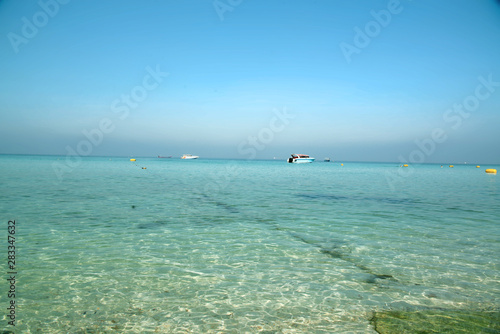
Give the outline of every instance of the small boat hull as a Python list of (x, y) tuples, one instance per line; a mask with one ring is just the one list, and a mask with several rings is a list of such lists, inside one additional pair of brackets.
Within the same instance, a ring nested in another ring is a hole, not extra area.
[(187, 154), (185, 155), (184, 155), (180, 158), (183, 159), (198, 159), (199, 157), (200, 156), (189, 155), (191, 154)]
[(315, 158), (301, 158), (295, 159), (289, 158), (292, 159), (291, 163), (311, 163), (315, 161)]
[(309, 157), (308, 155), (298, 154), (292, 154), (292, 157), (287, 160), (288, 163), (311, 163), (315, 161), (315, 158)]

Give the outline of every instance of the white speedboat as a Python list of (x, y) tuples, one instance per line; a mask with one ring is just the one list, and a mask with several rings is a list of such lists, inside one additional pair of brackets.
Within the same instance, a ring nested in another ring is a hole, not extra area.
[(180, 158), (183, 159), (196, 159), (200, 157), (198, 156), (197, 156), (189, 154), (185, 154)]
[(292, 154), (290, 159), (289, 157), (287, 161), (289, 163), (311, 163), (316, 160), (314, 159), (316, 158), (309, 157), (308, 155), (300, 154)]

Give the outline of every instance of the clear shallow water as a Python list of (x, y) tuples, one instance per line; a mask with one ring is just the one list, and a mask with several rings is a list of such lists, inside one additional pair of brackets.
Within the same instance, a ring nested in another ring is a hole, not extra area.
[[(199, 333), (281, 332), (286, 333), (375, 333), (371, 318), (376, 311), (407, 311), (435, 309), (462, 312), (498, 311), (500, 292), (500, 208), (500, 182), (497, 175), (488, 175), (483, 170), (488, 167), (423, 165), (404, 169), (395, 164), (355, 163), (321, 163), (298, 165), (277, 161), (244, 161), (159, 159), (87, 158), (58, 179), (53, 169), (53, 162), (64, 163), (64, 157), (0, 156), (1, 209), (6, 241), (7, 220), (16, 219), (17, 292), (16, 331), (28, 333), (118, 333), (122, 332)], [(12, 329), (3, 315), (3, 329)], [(5, 283), (2, 304), (7, 305)], [(3, 260), (1, 269), (6, 273), (7, 262)]]

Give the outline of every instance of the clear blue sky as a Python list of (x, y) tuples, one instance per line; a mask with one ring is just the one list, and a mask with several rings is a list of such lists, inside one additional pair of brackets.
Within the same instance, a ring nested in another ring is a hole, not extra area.
[[(500, 163), (500, 2), (493, 0), (435, 0), (367, 1), (322, 0), (273, 1), (255, 0), (77, 1), (59, 0), (25, 1), (5, 0), (0, 2), (0, 153), (37, 154), (76, 154), (138, 156), (194, 154), (209, 158), (285, 158), (292, 153), (306, 153), (321, 159), (327, 156), (335, 160), (380, 161), (451, 162)], [(293, 116), (277, 119), (276, 112)], [(93, 143), (83, 134), (94, 133)]]

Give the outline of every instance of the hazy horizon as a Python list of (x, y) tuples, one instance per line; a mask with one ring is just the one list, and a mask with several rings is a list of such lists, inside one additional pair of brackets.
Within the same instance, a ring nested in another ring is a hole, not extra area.
[[(162, 156), (158, 157), (158, 155), (89, 155), (87, 156), (81, 156), (76, 158), (79, 159), (105, 158), (128, 159), (133, 158), (140, 159), (145, 159), (176, 160), (181, 159), (182, 155)], [(198, 160), (212, 160), (235, 161), (269, 161), (286, 162), (290, 156), (265, 157), (261, 158), (249, 159), (234, 157), (235, 158), (203, 156), (198, 158)], [(500, 165), (500, 163), (490, 163), (482, 161), (467, 161), (463, 162), (459, 161), (444, 161), (440, 162), (434, 162), (414, 163), (411, 165), (427, 165), (425, 164), (434, 165), (455, 165), (474, 166), (478, 165), (495, 166)], [(387, 164), (403, 164), (399, 161), (386, 161), (364, 160), (338, 160), (332, 159), (329, 161), (323, 161), (327, 156), (318, 158), (314, 156), (316, 162), (322, 162), (334, 164), (335, 163), (364, 163)], [(5, 155), (3, 156), (48, 157), (60, 157), (71, 162), (74, 161), (74, 156), (70, 156), (66, 154), (28, 154), (6, 153), (0, 153), (0, 156)]]
[(500, 164), (500, 61), (500, 6), (498, 1), (396, 1), (353, 2), (320, 0), (313, 3), (303, 0), (289, 3), (237, 0), (166, 2), (41, 0), (30, 2), (0, 1), (0, 70), (2, 77), (0, 84), (0, 154), (19, 154), (85, 156), (180, 156), (187, 153), (216, 159), (285, 159), (292, 153), (308, 154), (321, 161), (326, 157), (338, 161)]

